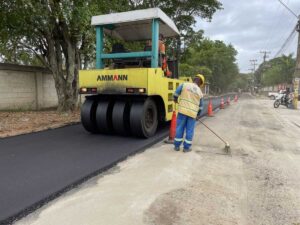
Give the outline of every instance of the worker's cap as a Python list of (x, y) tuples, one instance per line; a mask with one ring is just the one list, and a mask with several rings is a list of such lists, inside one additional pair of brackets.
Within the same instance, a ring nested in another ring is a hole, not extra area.
[(199, 78), (202, 82), (201, 87), (204, 86), (205, 81), (205, 77), (201, 74), (197, 74), (195, 77), (195, 78)]

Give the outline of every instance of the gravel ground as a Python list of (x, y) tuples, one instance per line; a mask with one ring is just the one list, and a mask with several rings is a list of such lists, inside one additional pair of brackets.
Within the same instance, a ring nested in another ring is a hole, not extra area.
[(28, 133), (40, 131), (50, 129), (61, 127), (66, 125), (74, 123), (79, 122), (80, 119), (79, 110), (73, 112), (67, 113), (60, 113), (54, 110), (48, 110), (46, 111), (37, 111), (15, 112), (0, 112), (0, 138), (18, 135)]
[(104, 224), (121, 225), (203, 225), (229, 225), (233, 224), (266, 225), (300, 225), (300, 219), (300, 111), (283, 108), (273, 109), (273, 101), (261, 99), (255, 99), (248, 96), (218, 113), (212, 118), (207, 118), (204, 122), (230, 142), (231, 148), (231, 154), (226, 154), (223, 149), (224, 145), (204, 127), (200, 124), (196, 129), (192, 153), (174, 152), (172, 146), (161, 143), (141, 154), (136, 155), (121, 163), (107, 173), (92, 179), (83, 185), (47, 205), (20, 221), (15, 225), (49, 225), (53, 224), (76, 225), (100, 225)]

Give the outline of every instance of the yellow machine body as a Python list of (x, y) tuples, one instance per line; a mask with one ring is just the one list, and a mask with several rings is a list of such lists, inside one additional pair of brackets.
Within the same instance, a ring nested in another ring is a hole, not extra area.
[[(173, 95), (176, 89), (184, 80), (189, 81), (191, 78), (183, 78), (185, 80), (173, 79), (164, 76), (164, 74), (161, 68), (128, 68), (124, 69), (108, 69), (86, 70), (81, 70), (79, 73), (79, 88), (97, 88), (97, 94), (110, 95), (124, 95), (129, 97), (131, 95), (153, 96), (160, 97), (164, 105), (165, 113), (165, 121), (171, 120), (172, 115), (175, 105), (173, 99)], [(142, 90), (142, 92), (128, 93), (128, 89)]]

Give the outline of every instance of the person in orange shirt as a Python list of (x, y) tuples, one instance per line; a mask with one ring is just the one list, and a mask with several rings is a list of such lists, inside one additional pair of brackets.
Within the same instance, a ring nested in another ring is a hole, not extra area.
[[(167, 62), (166, 53), (166, 49), (164, 41), (164, 36), (161, 34), (159, 34), (159, 54), (160, 58), (159, 61), (159, 65), (161, 65), (162, 69), (164, 72), (165, 76), (171, 76), (171, 71), (169, 71)], [(144, 51), (148, 51), (151, 50), (152, 43), (151, 40), (148, 40), (144, 49)]]
[(159, 53), (163, 56), (165, 57), (166, 54), (164, 40), (164, 36), (161, 34), (159, 34)]
[(172, 74), (170, 70), (169, 72), (167, 61), (166, 54), (166, 49), (164, 41), (164, 36), (161, 34), (159, 34), (159, 48), (160, 60), (162, 68), (164, 72), (165, 76), (169, 77)]

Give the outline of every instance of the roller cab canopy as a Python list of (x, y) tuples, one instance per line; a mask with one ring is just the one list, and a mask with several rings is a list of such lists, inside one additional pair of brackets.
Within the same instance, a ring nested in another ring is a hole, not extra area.
[(114, 13), (92, 17), (92, 26), (99, 26), (103, 27), (104, 32), (106, 35), (126, 41), (137, 41), (150, 40), (152, 37), (152, 32), (151, 28), (153, 19), (158, 19), (159, 23), (159, 33), (163, 34), (165, 38), (166, 37), (179, 37), (179, 31), (174, 23), (163, 11), (158, 8), (152, 8), (148, 9), (138, 10), (118, 13)]

